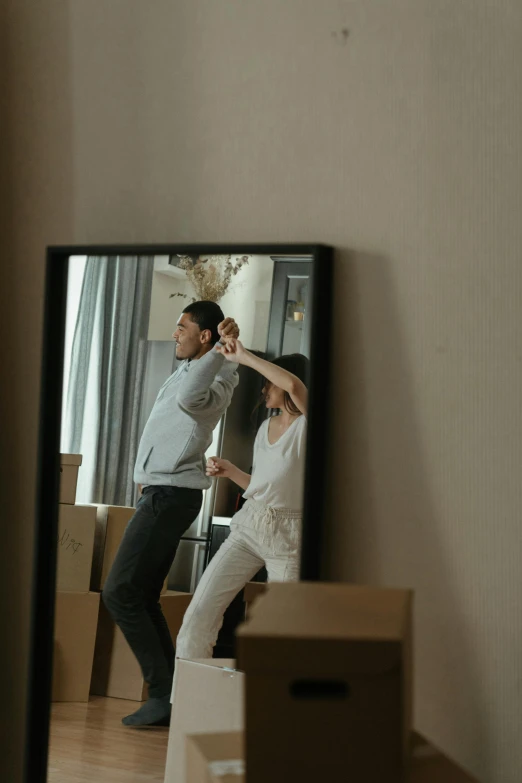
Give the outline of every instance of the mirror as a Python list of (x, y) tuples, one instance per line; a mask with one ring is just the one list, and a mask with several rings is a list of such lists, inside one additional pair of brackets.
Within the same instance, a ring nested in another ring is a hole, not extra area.
[[(39, 533), (36, 574), (41, 600), (33, 615), (34, 637), (47, 640), (48, 660), (39, 663), (40, 690), (34, 693), (36, 714), (44, 696), (53, 703), (49, 779), (59, 781), (61, 726), (75, 714), (90, 722), (96, 714), (120, 733), (135, 727), (168, 727), (175, 659), (235, 658), (235, 630), (245, 617), (243, 589), (247, 583), (318, 578), (320, 557), (320, 497), (324, 479), (330, 295), (330, 250), (320, 246), (151, 247), (125, 248), (59, 248), (50, 250), (43, 399)], [(45, 584), (55, 589), (54, 631), (43, 625), (41, 597)], [(158, 768), (166, 761), (159, 741)]]

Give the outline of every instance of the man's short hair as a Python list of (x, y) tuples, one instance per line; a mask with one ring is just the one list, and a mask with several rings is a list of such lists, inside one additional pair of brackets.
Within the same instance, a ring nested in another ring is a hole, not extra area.
[(223, 312), (217, 303), (210, 301), (198, 301), (187, 306), (183, 311), (183, 313), (190, 315), (192, 321), (197, 324), (200, 330), (211, 330), (212, 342), (217, 343), (220, 338), (218, 331), (218, 325), (224, 320), (224, 316)]

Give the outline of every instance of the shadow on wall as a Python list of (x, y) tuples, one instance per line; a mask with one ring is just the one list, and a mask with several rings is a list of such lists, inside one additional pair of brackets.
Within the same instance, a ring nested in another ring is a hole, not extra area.
[(461, 603), (454, 570), (455, 557), (444, 540), (444, 530), (449, 523), (440, 516), (430, 483), (414, 396), (415, 378), (409, 360), (389, 263), (385, 257), (339, 250), (335, 258), (334, 353), (330, 471), (333, 481), (325, 515), (326, 537), (324, 572), (329, 579), (394, 587), (413, 587), (415, 592), (415, 727), (482, 780), (489, 780), (489, 753), (486, 721), (487, 707), (481, 694), (481, 682), (466, 613)]
[[(0, 90), (3, 100), (0, 117), (0, 201), (6, 207), (0, 211), (1, 252), (7, 257), (2, 267), (2, 304), (0, 315), (2, 371), (9, 382), (0, 385), (0, 415), (1, 419), (0, 460), (4, 469), (10, 476), (10, 490), (2, 500), (2, 518), (10, 523), (4, 525), (0, 569), (0, 615), (3, 628), (9, 628), (3, 647), (5, 655), (0, 678), (5, 714), (9, 714), (9, 731), (3, 733), (0, 757), (0, 780), (16, 783), (22, 779), (23, 756), (27, 730), (25, 708), (27, 681), (28, 624), (33, 550), (35, 482), (39, 408), (39, 380), (41, 347), (45, 249), (48, 244), (70, 241), (73, 235), (73, 139), (69, 3), (64, 0), (40, 5), (19, 0), (15, 3), (0, 3)], [(31, 738), (45, 738), (48, 705), (42, 704), (26, 716), (30, 722)], [(33, 746), (34, 769), (26, 771), (28, 778), (35, 779), (42, 757)], [(47, 674), (41, 659), (33, 671), (35, 678), (45, 678)], [(44, 612), (43, 622), (48, 625), (48, 615)]]

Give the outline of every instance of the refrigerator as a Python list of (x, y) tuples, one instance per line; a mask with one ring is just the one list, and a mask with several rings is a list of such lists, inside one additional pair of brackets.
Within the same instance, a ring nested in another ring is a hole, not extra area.
[[(213, 483), (210, 489), (204, 490), (202, 507), (199, 515), (181, 539), (178, 550), (169, 574), (168, 583), (168, 589), (185, 592), (194, 592), (206, 566), (207, 557), (211, 528), (216, 482)], [(206, 458), (220, 455), (223, 426), (223, 418), (218, 424), (213, 434), (213, 441), (206, 453)]]

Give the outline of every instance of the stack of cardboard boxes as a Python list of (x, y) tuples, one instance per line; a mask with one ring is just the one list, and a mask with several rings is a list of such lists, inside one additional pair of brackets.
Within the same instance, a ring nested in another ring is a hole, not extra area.
[[(245, 599), (248, 603), (248, 622), (238, 631), (238, 668), (232, 660), (220, 672), (215, 661), (213, 672), (207, 662), (178, 662), (173, 694), (173, 707), (165, 783), (242, 783), (332, 780), (350, 780), (365, 783), (474, 783), (471, 777), (412, 730), (412, 591), (326, 583), (288, 583), (246, 586)], [(198, 698), (198, 692), (208, 693), (208, 699)]]
[[(91, 694), (101, 696), (132, 700), (141, 702), (147, 698), (147, 686), (143, 679), (140, 668), (121, 631), (112, 620), (105, 606), (101, 602), (99, 614), (91, 682)], [(91, 583), (91, 591), (102, 591), (127, 525), (135, 510), (135, 508), (98, 505), (96, 516), (96, 531)], [(175, 641), (183, 620), (184, 614), (191, 598), (191, 594), (167, 590), (167, 580), (165, 580), (161, 598), (161, 605), (171, 636)]]
[[(82, 460), (81, 455), (62, 455), (60, 497), (53, 686), (53, 701), (87, 702), (90, 694), (142, 701), (148, 696), (139, 666), (122, 634), (110, 617), (100, 597), (127, 525), (134, 512), (134, 508), (95, 504), (78, 506), (75, 502), (78, 473)], [(188, 593), (169, 592), (165, 581), (161, 603), (172, 637), (176, 638), (191, 597)]]
[(90, 592), (90, 586), (96, 522), (96, 507), (76, 505), (76, 490), (79, 470), (82, 460), (81, 455), (61, 455), (61, 469), (58, 542), (57, 585), (55, 612), (53, 676), (52, 701), (88, 701), (100, 598), (99, 594)]

